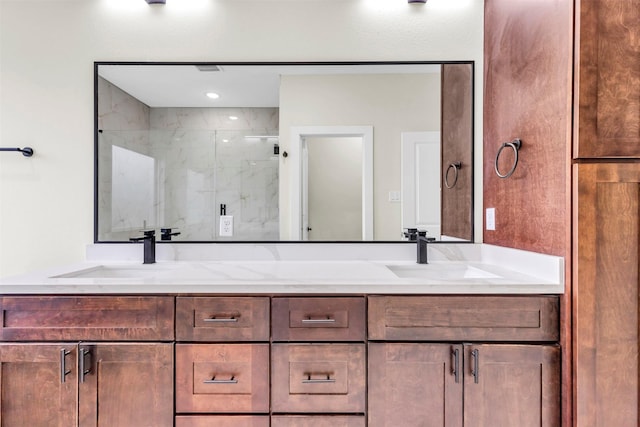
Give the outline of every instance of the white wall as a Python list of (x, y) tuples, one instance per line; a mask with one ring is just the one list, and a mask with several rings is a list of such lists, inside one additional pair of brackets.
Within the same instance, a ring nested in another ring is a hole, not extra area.
[[(280, 105), (280, 150), (289, 150), (292, 143), (290, 128), (300, 126), (373, 126), (374, 204), (373, 208), (374, 240), (401, 241), (401, 203), (389, 202), (389, 191), (401, 191), (401, 133), (409, 131), (440, 131), (440, 109), (441, 79), (440, 72), (426, 74), (371, 74), (283, 76), (281, 80)], [(290, 213), (287, 209), (291, 202), (290, 173), (294, 165), (285, 158), (280, 177), (280, 224), (281, 236), (288, 238), (287, 232), (291, 229)]]
[[(425, 5), (412, 5), (403, 0), (168, 0), (165, 6), (148, 6), (144, 0), (0, 0), (0, 146), (32, 146), (37, 153), (29, 160), (17, 153), (0, 153), (0, 277), (83, 259), (85, 247), (93, 238), (93, 61), (292, 61), (391, 60), (476, 60), (475, 137), (481, 147), (483, 0), (431, 0)], [(481, 189), (482, 178), (478, 176), (476, 186)], [(483, 157), (476, 148), (476, 160)], [(475, 171), (482, 171), (479, 162)]]

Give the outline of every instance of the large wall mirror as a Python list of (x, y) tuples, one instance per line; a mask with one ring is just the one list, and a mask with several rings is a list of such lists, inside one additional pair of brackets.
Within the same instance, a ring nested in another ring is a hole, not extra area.
[(406, 228), (422, 229), (437, 241), (473, 241), (473, 62), (315, 63), (101, 63), (95, 63), (96, 155), (95, 242), (126, 241), (148, 229), (172, 229), (172, 241), (184, 242), (267, 241), (404, 241)]

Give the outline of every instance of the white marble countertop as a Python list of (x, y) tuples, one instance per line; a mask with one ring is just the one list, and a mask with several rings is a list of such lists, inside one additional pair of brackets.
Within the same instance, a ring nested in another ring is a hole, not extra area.
[[(143, 265), (138, 259), (139, 245), (110, 245), (89, 248), (86, 262), (13, 277), (0, 279), (0, 294), (286, 294), (560, 294), (564, 292), (564, 263), (562, 258), (486, 245), (438, 244), (429, 246), (429, 265), (415, 264), (415, 246), (401, 244), (383, 251), (378, 245), (351, 246), (349, 250), (343, 245), (316, 246), (312, 249), (297, 248), (292, 245), (251, 245), (252, 251), (244, 251), (253, 254), (245, 259), (227, 259), (219, 253), (203, 255), (206, 251), (201, 244), (190, 247), (183, 245), (166, 246), (157, 255), (157, 264)], [(226, 258), (238, 257), (227, 254)], [(365, 246), (374, 246), (372, 251)]]

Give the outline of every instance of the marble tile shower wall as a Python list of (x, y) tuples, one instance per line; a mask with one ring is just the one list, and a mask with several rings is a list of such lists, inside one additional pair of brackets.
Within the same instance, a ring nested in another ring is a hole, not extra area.
[[(99, 156), (98, 239), (102, 241), (125, 241), (141, 229), (167, 227), (177, 228), (181, 233), (178, 240), (279, 240), (278, 182), (278, 158), (273, 155), (273, 145), (278, 141), (270, 138), (246, 138), (253, 135), (278, 135), (278, 108), (151, 108), (103, 79), (99, 79), (98, 134)], [(220, 204), (226, 204), (226, 214), (234, 216), (234, 237), (218, 237)], [(118, 157), (119, 164), (114, 163), (114, 156)]]
[(155, 210), (151, 204), (155, 194), (148, 194), (147, 188), (130, 184), (124, 192), (119, 188), (114, 188), (118, 182), (126, 182), (141, 177), (138, 175), (130, 176), (130, 172), (136, 171), (135, 156), (118, 156), (127, 163), (113, 164), (114, 147), (121, 147), (120, 154), (129, 153), (151, 156), (151, 147), (149, 138), (150, 118), (150, 108), (106, 80), (99, 78), (98, 83), (99, 96), (98, 101), (98, 182), (99, 190), (97, 198), (98, 208), (98, 236), (100, 240), (126, 240), (131, 236), (131, 232), (143, 228), (145, 220), (151, 223), (155, 222)]
[[(162, 226), (179, 228), (181, 240), (279, 240), (278, 181), (278, 157), (273, 155), (273, 147), (277, 140), (269, 138), (258, 138), (254, 136), (277, 135), (278, 123), (278, 108), (152, 108), (150, 112), (150, 134), (153, 141), (153, 155), (158, 161), (158, 188), (163, 189), (158, 195), (158, 211), (163, 213)], [(222, 237), (218, 236), (220, 204), (226, 205), (226, 214), (234, 216), (234, 237)], [(229, 116), (236, 116), (237, 120), (231, 120)]]

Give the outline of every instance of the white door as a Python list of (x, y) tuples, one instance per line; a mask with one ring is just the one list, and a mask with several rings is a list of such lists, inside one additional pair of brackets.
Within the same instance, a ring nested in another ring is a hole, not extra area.
[(441, 235), (441, 202), (440, 171), (441, 157), (439, 132), (403, 132), (401, 136), (402, 146), (402, 178), (401, 182), (402, 218), (402, 229), (409, 228), (416, 228), (427, 231), (427, 236), (434, 237), (439, 240)]

